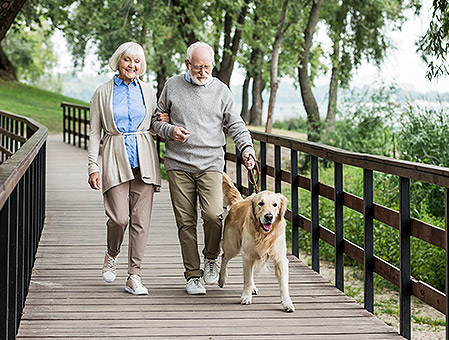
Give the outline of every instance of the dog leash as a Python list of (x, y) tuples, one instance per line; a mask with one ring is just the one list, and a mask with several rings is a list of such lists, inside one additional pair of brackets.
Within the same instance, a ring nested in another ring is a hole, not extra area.
[(250, 183), (251, 184), (252, 184), (257, 194), (259, 192), (258, 188), (259, 178), (260, 171), (258, 163), (254, 156), (255, 155), (249, 154), (249, 157), (253, 159), (255, 164), (253, 168), (251, 169), (250, 169), (247, 167), (245, 161), (244, 164), (245, 167), (248, 171), (248, 179)]

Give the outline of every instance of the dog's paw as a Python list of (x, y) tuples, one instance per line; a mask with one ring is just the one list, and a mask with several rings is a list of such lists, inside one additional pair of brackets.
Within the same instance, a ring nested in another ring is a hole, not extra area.
[(253, 286), (252, 289), (252, 295), (259, 295), (259, 289), (255, 286)]
[(244, 305), (248, 305), (252, 303), (252, 299), (251, 295), (242, 295), (241, 298), (241, 304)]
[(286, 312), (294, 312), (295, 310), (295, 308), (291, 300), (289, 299), (285, 301), (280, 302), (282, 303), (283, 310)]
[(224, 277), (220, 275), (218, 282), (219, 287), (222, 288), (223, 288), (226, 282), (226, 281), (225, 277)]

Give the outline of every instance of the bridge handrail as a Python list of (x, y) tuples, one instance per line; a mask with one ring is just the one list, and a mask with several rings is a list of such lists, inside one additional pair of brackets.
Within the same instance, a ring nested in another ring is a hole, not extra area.
[(45, 195), (46, 141), (48, 133), (47, 128), (31, 119), (5, 111), (0, 111), (0, 210), (0, 339), (14, 339), (20, 323), (20, 318), (28, 291), (32, 270), (45, 216)]
[[(365, 287), (365, 309), (374, 313), (374, 291), (373, 274), (376, 273), (400, 288), (400, 334), (407, 338), (411, 337), (411, 294), (446, 315), (446, 324), (448, 324), (448, 295), (421, 281), (410, 276), (411, 267), (410, 238), (412, 236), (445, 250), (449, 249), (447, 236), (449, 205), (449, 168), (394, 159), (387, 157), (351, 152), (327, 145), (251, 130), (253, 139), (260, 142), (261, 190), (266, 189), (266, 176), (274, 177), (276, 193), (281, 191), (281, 182), (288, 183), (292, 186), (292, 209), (287, 211), (286, 217), (292, 224), (292, 253), (299, 257), (298, 231), (299, 227), (312, 234), (312, 268), (319, 272), (319, 239), (335, 247), (335, 284), (340, 290), (344, 291), (344, 270), (343, 253), (364, 265)], [(445, 187), (446, 219), (445, 230), (411, 217), (410, 212), (410, 179)], [(400, 269), (373, 254), (373, 220), (379, 221), (398, 230), (400, 234)], [(373, 171), (399, 176), (400, 182), (400, 210), (396, 211), (373, 202)], [(343, 206), (364, 214), (365, 244), (361, 247), (343, 237)], [(349, 165), (364, 169), (364, 197), (359, 197), (343, 190), (343, 165)], [(335, 215), (335, 232), (319, 224), (318, 200), (320, 196), (334, 201)], [(335, 180), (334, 187), (320, 182), (318, 178), (318, 158), (334, 162), (335, 170)], [(242, 185), (242, 167), (237, 149), (235, 153), (226, 152), (226, 160), (236, 163), (237, 186), (246, 196), (254, 191), (250, 184), (246, 187)], [(298, 191), (299, 187), (311, 191), (311, 220), (298, 212)], [(310, 155), (311, 173), (310, 179), (298, 173), (298, 152)], [(297, 164), (288, 171), (281, 168), (281, 147), (289, 148), (291, 155), (291, 164)], [(275, 166), (268, 165), (266, 158), (267, 144), (273, 145), (275, 150)], [(449, 285), (448, 273), (449, 254), (446, 250), (446, 293)], [(80, 132), (72, 131), (72, 136), (83, 136)], [(446, 338), (449, 339), (448, 327)]]

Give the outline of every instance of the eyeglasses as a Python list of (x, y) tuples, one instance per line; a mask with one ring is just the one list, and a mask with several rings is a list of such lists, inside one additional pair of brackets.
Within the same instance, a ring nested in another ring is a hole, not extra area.
[(188, 60), (189, 65), (196, 71), (200, 71), (203, 70), (207, 72), (210, 72), (212, 70), (213, 66), (214, 65), (198, 65), (190, 64), (192, 63)]

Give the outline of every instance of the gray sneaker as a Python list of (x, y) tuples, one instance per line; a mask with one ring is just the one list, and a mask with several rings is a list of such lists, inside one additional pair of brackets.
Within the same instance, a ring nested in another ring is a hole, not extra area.
[(206, 290), (200, 281), (200, 278), (191, 278), (187, 281), (186, 286), (186, 290), (189, 295), (204, 295), (206, 294)]
[(107, 251), (106, 251), (103, 268), (102, 269), (102, 276), (105, 282), (110, 283), (111, 283), (115, 280), (116, 276), (116, 267), (118, 256), (114, 257), (110, 256)]
[(204, 260), (204, 270), (203, 279), (206, 284), (211, 285), (218, 283), (220, 267), (217, 259), (209, 259), (205, 257)]

